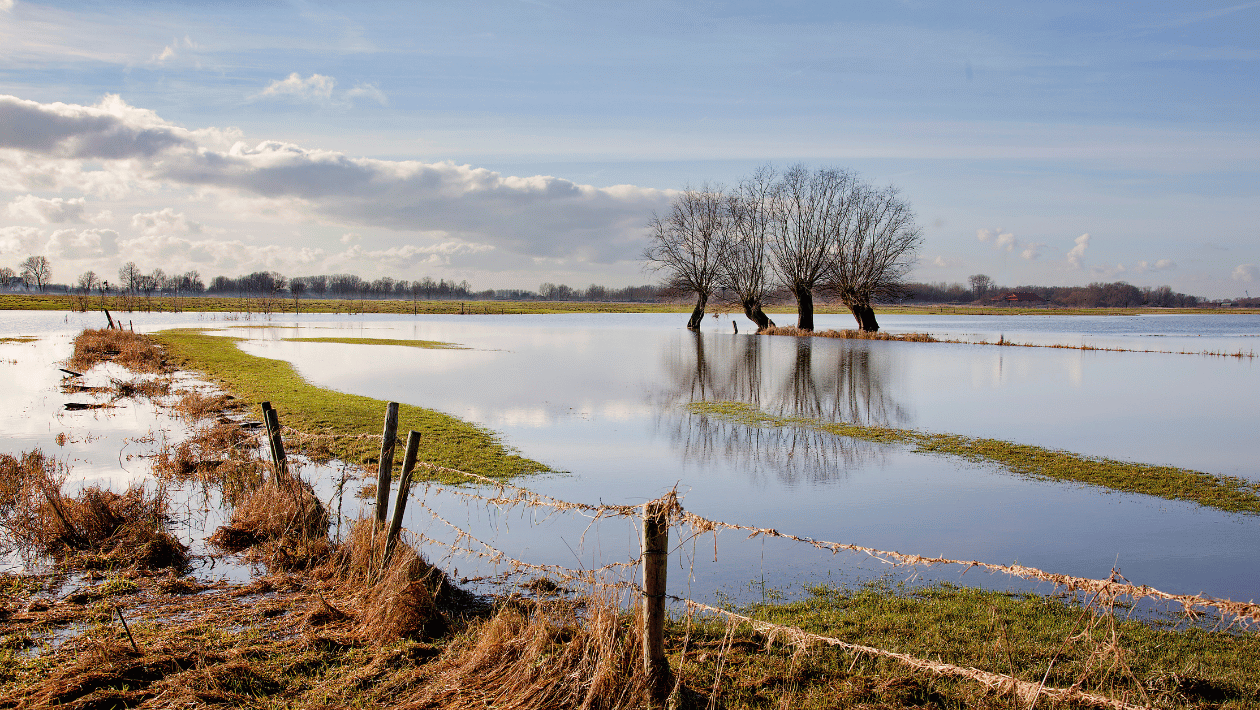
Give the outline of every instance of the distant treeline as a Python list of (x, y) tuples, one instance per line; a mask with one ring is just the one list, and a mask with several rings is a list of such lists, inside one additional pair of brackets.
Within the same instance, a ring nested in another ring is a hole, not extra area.
[[(1032, 295), (1045, 304), (1074, 308), (1169, 307), (1194, 307), (1205, 303), (1206, 299), (1173, 291), (1169, 286), (1139, 287), (1123, 282), (1105, 283), (1097, 282), (1084, 286), (991, 286), (981, 289), (970, 288), (962, 283), (910, 283), (905, 285), (905, 301), (912, 303), (1004, 303), (1011, 294)], [(1021, 304), (1036, 304), (1036, 300), (1020, 300)]]
[[(272, 271), (260, 271), (238, 277), (216, 276), (206, 284), (196, 271), (167, 275), (160, 269), (145, 273), (130, 261), (119, 271), (118, 280), (112, 283), (89, 271), (81, 275), (77, 285), (42, 282), (8, 268), (0, 269), (0, 290), (74, 294), (84, 296), (103, 292), (128, 298), (209, 295), (255, 299), (317, 299), (561, 301), (656, 303), (685, 300), (689, 295), (657, 284), (614, 288), (593, 284), (581, 289), (562, 284), (542, 283), (537, 291), (518, 289), (496, 289), (476, 290), (466, 281), (457, 282), (425, 277), (413, 281), (388, 277), (370, 280), (346, 273), (291, 277)], [(1123, 282), (1103, 283), (1066, 287), (1023, 285), (1013, 287), (994, 285), (984, 275), (971, 276), (972, 287), (959, 283), (903, 283), (901, 297), (886, 302), (912, 304), (988, 304), (1008, 302), (1010, 294), (1020, 294), (1020, 305), (1042, 304), (1075, 308), (1108, 307), (1192, 307), (1209, 303), (1206, 299), (1173, 291), (1169, 286), (1139, 287)], [(790, 303), (792, 299), (790, 292), (768, 293), (768, 304)], [(1260, 307), (1260, 299), (1252, 298), (1233, 300), (1232, 305)], [(719, 301), (730, 301), (734, 297), (720, 292), (714, 294)]]

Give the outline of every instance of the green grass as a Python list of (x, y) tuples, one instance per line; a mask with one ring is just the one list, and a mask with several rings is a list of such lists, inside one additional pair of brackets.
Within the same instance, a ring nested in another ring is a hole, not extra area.
[(291, 342), (335, 343), (365, 345), (383, 345), (400, 346), (427, 349), (468, 349), (463, 346), (447, 342), (423, 340), (358, 338), (354, 337), (289, 337), (282, 340)]
[(37, 341), (39, 339), (34, 336), (15, 336), (13, 337), (0, 337), (0, 343), (29, 343)]
[(1105, 487), (1112, 490), (1149, 495), (1171, 500), (1191, 501), (1204, 506), (1231, 512), (1254, 514), (1260, 513), (1260, 485), (1237, 477), (1211, 474), (1187, 469), (1084, 456), (1070, 452), (999, 440), (894, 428), (832, 422), (802, 417), (785, 417), (766, 413), (747, 403), (725, 401), (721, 402), (694, 402), (687, 407), (696, 414), (754, 427), (801, 427), (850, 438), (890, 445), (904, 445), (919, 453), (955, 456), (977, 463), (996, 464), (1016, 474), (1042, 480), (1069, 481)]
[[(964, 588), (946, 584), (911, 589), (875, 582), (852, 589), (823, 586), (812, 588), (810, 597), (795, 603), (754, 605), (739, 611), (746, 616), (858, 644), (1007, 675), (1061, 689), (1080, 682), (1080, 689), (1142, 704), (1147, 697), (1157, 707), (1257, 707), (1260, 703), (1260, 636), (1254, 632), (1211, 631), (1201, 627), (1173, 628), (1178, 619), (1166, 616), (1144, 621), (1125, 619), (1126, 609), (1116, 609), (1118, 619), (1055, 597)], [(782, 644), (767, 652), (765, 638), (744, 624), (735, 627), (719, 692), (726, 708), (779, 708), (788, 694), (793, 708), (821, 708), (861, 706), (1016, 707), (1010, 694), (987, 692), (977, 682), (912, 671), (896, 661), (857, 655), (819, 644), (800, 654)], [(683, 621), (672, 622), (670, 659), (691, 687), (711, 687), (727, 624), (709, 617), (699, 617), (685, 661), (678, 664)], [(1109, 647), (1113, 634), (1129, 672), (1115, 662), (1116, 655)], [(1055, 707), (1043, 699), (1039, 706)]]
[[(303, 380), (289, 363), (246, 354), (236, 345), (241, 339), (207, 335), (197, 330), (168, 330), (152, 336), (165, 349), (175, 366), (201, 373), (253, 407), (254, 414), (261, 417), (257, 403), (269, 400), (278, 411), (281, 424), (318, 438), (291, 438), (285, 442), (287, 450), (300, 450), (317, 459), (334, 458), (371, 467), (379, 462), (380, 440), (376, 438), (352, 438), (360, 435), (381, 433), (387, 403), (377, 399), (320, 388)], [(422, 433), (418, 460), (500, 479), (549, 469), (543, 464), (522, 457), (502, 444), (493, 432), (442, 413), (403, 403), (399, 409), (399, 442), (396, 449), (395, 468), (399, 467), (408, 429)]]

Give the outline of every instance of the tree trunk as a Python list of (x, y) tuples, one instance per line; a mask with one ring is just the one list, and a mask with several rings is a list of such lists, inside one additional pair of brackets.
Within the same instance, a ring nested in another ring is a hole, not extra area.
[(798, 301), (798, 322), (797, 327), (802, 330), (814, 331), (814, 307), (811, 289), (802, 285), (797, 285), (792, 288), (793, 293)]
[(851, 311), (858, 325), (860, 331), (865, 332), (879, 332), (879, 326), (872, 307), (868, 304), (848, 304)]
[(763, 312), (761, 302), (752, 299), (742, 302), (743, 309), (746, 317), (756, 324), (758, 333), (764, 330), (768, 327), (775, 327), (774, 322)]
[(699, 330), (704, 316), (707, 303), (708, 294), (698, 294), (697, 302), (690, 319), (686, 327), (691, 330)]

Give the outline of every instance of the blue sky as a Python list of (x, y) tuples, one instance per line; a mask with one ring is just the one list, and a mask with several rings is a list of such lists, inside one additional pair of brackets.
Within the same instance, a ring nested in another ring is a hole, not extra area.
[(954, 282), (982, 272), (1003, 284), (1072, 284), (1122, 280), (1219, 298), (1260, 289), (1260, 2), (752, 3), (597, 2), (287, 3), (48, 3), (0, 0), (0, 266), (13, 266), (31, 252), (50, 256), (56, 281), (71, 281), (87, 268), (110, 275), (124, 262), (209, 276), (272, 269), (291, 275), (348, 271), (371, 277), (468, 279), (476, 288), (535, 287), (542, 282), (621, 285), (652, 280), (638, 262), (651, 212), (667, 206), (672, 191), (707, 181), (733, 183), (763, 163), (850, 166), (874, 182), (897, 184), (915, 207), (926, 236), (913, 280)]

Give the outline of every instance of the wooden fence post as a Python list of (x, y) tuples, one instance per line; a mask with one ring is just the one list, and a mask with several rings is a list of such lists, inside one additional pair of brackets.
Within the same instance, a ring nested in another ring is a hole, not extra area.
[(269, 432), (269, 438), (273, 457), (274, 471), (274, 480), (278, 483), (288, 476), (286, 456), (283, 446), (281, 430), (278, 421), (278, 414), (276, 409), (268, 408), (265, 413)]
[(409, 490), (412, 480), (412, 475), (417, 461), (420, 438), (420, 433), (412, 430), (408, 436), (393, 515), (389, 526), (384, 555), (381, 567), (382, 571), (388, 568), (395, 547), (400, 533)]
[(670, 671), (664, 648), (664, 632), (666, 581), (668, 558), (668, 508), (662, 499), (645, 503), (643, 518), (643, 580), (644, 586), (642, 635), (644, 647), (644, 670), (646, 674), (650, 705), (654, 707), (664, 708), (671, 689)]
[(377, 483), (375, 517), (377, 529), (384, 527), (386, 519), (397, 429), (399, 404), (395, 402), (389, 402), (387, 407), (387, 411), (384, 423), (383, 436), (378, 472)]

